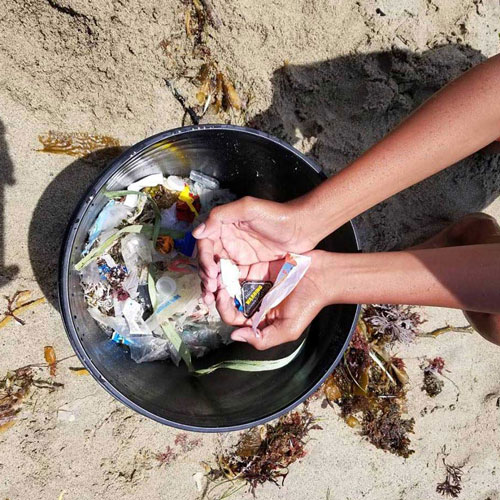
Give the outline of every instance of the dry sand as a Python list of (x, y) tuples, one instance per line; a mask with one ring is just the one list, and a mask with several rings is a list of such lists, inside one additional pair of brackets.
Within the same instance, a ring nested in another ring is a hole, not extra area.
[[(184, 4), (175, 0), (158, 2), (109, 0), (0, 0), (0, 165), (0, 258), (2, 295), (26, 288), (47, 296), (50, 302), (25, 315), (26, 327), (10, 326), (0, 331), (0, 373), (30, 363), (43, 362), (43, 345), (53, 345), (59, 357), (73, 354), (54, 303), (58, 247), (68, 216), (88, 183), (97, 176), (104, 164), (36, 153), (38, 135), (51, 129), (109, 134), (128, 146), (154, 133), (181, 125), (182, 110), (164, 85), (163, 78), (172, 75), (183, 54), (167, 58), (158, 45), (164, 39), (183, 40)], [(301, 0), (284, 1), (214, 0), (223, 22), (219, 31), (211, 30), (208, 45), (222, 68), (230, 74), (242, 96), (253, 96), (248, 105), (247, 121), (283, 138), (316, 158), (328, 173), (336, 172), (380, 137), (425, 98), (462, 70), (499, 51), (498, 1), (355, 1)], [(257, 491), (258, 499), (296, 498), (325, 499), (328, 491), (333, 499), (408, 499), (439, 498), (434, 486), (445, 477), (438, 453), (445, 444), (452, 463), (465, 463), (462, 499), (500, 499), (499, 440), (500, 350), (473, 334), (450, 333), (437, 339), (422, 339), (400, 353), (407, 363), (411, 380), (408, 414), (415, 417), (414, 454), (407, 461), (377, 450), (345, 425), (334, 411), (313, 405), (313, 412), (324, 419), (322, 431), (315, 431), (304, 460), (293, 465), (283, 488), (267, 485)], [(66, 387), (53, 393), (36, 390), (14, 426), (0, 435), (0, 497), (12, 499), (56, 499), (64, 490), (66, 499), (198, 498), (192, 475), (201, 470), (200, 461), (212, 459), (217, 437), (203, 434), (200, 446), (162, 467), (153, 455), (173, 445), (178, 431), (151, 422), (116, 402), (88, 376), (75, 376), (66, 366), (79, 364), (74, 358), (60, 369), (57, 378)], [(482, 153), (371, 210), (357, 220), (365, 250), (403, 247), (433, 233), (462, 214), (481, 209), (500, 217), (500, 169), (497, 155)], [(443, 356), (460, 394), (457, 402), (455, 386), (448, 382), (439, 397), (431, 399), (420, 391), (422, 376), (418, 366), (422, 356)], [(465, 321), (459, 312), (426, 308), (427, 330), (449, 323), (460, 326)], [(239, 492), (231, 498), (251, 498), (251, 494)]]

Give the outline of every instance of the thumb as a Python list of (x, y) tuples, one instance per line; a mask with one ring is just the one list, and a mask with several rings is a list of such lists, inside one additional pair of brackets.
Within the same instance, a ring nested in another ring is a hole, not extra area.
[(295, 335), (290, 333), (290, 328), (285, 325), (285, 322), (278, 320), (267, 326), (262, 330), (260, 331), (260, 335), (258, 338), (251, 327), (246, 327), (235, 330), (231, 335), (232, 340), (248, 343), (258, 350), (264, 350), (291, 341), (295, 340), (301, 335)]

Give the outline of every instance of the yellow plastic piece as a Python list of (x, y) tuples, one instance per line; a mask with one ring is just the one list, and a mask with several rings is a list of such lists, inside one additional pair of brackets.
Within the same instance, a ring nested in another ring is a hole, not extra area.
[(197, 217), (199, 215), (197, 210), (196, 209), (193, 204), (193, 201), (190, 195), (190, 190), (188, 185), (186, 184), (181, 192), (179, 196), (179, 199), (187, 204), (192, 212), (194, 212)]

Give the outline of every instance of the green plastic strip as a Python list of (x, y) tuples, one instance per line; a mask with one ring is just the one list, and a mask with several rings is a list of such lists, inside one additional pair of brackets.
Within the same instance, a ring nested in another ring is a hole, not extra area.
[[(165, 335), (172, 344), (186, 364), (189, 372), (193, 371), (191, 355), (181, 337), (170, 322), (168, 321), (160, 325)], [(153, 307), (153, 314), (156, 310), (157, 304), (157, 299), (155, 275), (155, 268), (153, 264), (151, 264), (148, 269), (148, 291), (151, 303)]]
[(185, 362), (189, 372), (193, 371), (192, 361), (190, 352), (187, 348), (182, 339), (169, 320), (161, 325), (162, 329), (164, 333), (168, 339), (174, 346), (183, 360)]
[(114, 244), (116, 240), (120, 238), (123, 234), (130, 233), (146, 233), (151, 230), (151, 226), (141, 225), (132, 225), (121, 229), (109, 237), (99, 246), (95, 248), (91, 251), (76, 264), (75, 265), (75, 270), (79, 271), (81, 270), (94, 260), (99, 257), (109, 248)]
[(267, 371), (279, 369), (287, 365), (297, 357), (302, 348), (305, 343), (305, 338), (297, 349), (291, 353), (291, 354), (284, 358), (273, 360), (233, 360), (223, 361), (204, 369), (197, 370), (193, 373), (197, 375), (206, 375), (211, 373), (218, 369), (228, 369), (240, 371), (255, 372)]

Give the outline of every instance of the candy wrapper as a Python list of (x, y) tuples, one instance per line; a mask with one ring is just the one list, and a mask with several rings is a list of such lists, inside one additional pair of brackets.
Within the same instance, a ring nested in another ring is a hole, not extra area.
[(311, 263), (311, 257), (290, 253), (286, 257), (285, 262), (280, 271), (273, 286), (263, 299), (259, 309), (252, 319), (252, 328), (256, 336), (260, 336), (258, 328), (259, 325), (269, 311), (279, 305), (296, 287), (307, 271)]

